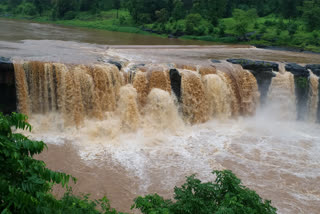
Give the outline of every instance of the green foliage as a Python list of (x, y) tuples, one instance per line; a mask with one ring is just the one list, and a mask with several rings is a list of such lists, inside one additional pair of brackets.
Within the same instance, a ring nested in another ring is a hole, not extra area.
[(200, 36), (206, 33), (207, 27), (204, 20), (203, 19), (200, 14), (189, 14), (186, 18), (186, 33), (190, 35), (196, 35)]
[(308, 78), (304, 77), (296, 77), (295, 80), (296, 86), (301, 89), (308, 89), (309, 85), (309, 81)]
[(164, 8), (160, 10), (155, 12), (157, 18), (157, 22), (162, 23), (166, 23), (168, 20), (168, 11)]
[(100, 206), (104, 214), (116, 214), (117, 212), (110, 207), (109, 201), (105, 198), (95, 201), (89, 200), (88, 196), (80, 197), (72, 195), (69, 190), (61, 200), (57, 200), (51, 193), (53, 185), (60, 184), (64, 187), (68, 187), (69, 181), (77, 182), (75, 178), (64, 173), (51, 171), (46, 166), (44, 162), (33, 158), (34, 155), (41, 153), (46, 146), (42, 141), (33, 141), (21, 134), (13, 132), (12, 129), (16, 130), (19, 129), (31, 131), (31, 126), (27, 121), (28, 118), (25, 115), (14, 113), (8, 117), (0, 113), (0, 203), (0, 211), (7, 214), (12, 213), (52, 214), (71, 213), (71, 214), (102, 213), (95, 207)]
[(292, 22), (290, 24), (289, 22), (288, 29), (289, 35), (292, 37), (296, 32), (298, 28), (297, 24), (296, 24)]
[(37, 14), (37, 10), (35, 6), (34, 5), (34, 4), (26, 2), (26, 3), (21, 4), (16, 8), (14, 12), (20, 14), (26, 15), (29, 16), (33, 16)]
[(176, 20), (183, 19), (185, 16), (185, 11), (183, 10), (183, 6), (184, 6), (182, 1), (180, 0), (173, 0), (173, 7), (171, 12), (171, 16)]
[(203, 183), (198, 179), (196, 179), (195, 175), (188, 177), (186, 183), (179, 188), (177, 186), (175, 189), (174, 201), (169, 200), (165, 200), (157, 194), (149, 195), (135, 199), (135, 204), (131, 207), (138, 209), (143, 213), (162, 214), (168, 213), (181, 214), (195, 214), (193, 213), (201, 214), (214, 213), (221, 214), (225, 213), (232, 214), (272, 214), (276, 213), (276, 209), (272, 207), (270, 201), (263, 201), (257, 193), (243, 186), (240, 180), (230, 171), (227, 170), (223, 171), (215, 171), (212, 173), (216, 175), (216, 179), (214, 183), (211, 182)]
[(306, 23), (307, 27), (310, 31), (317, 29), (320, 29), (320, 15), (319, 17), (320, 11), (320, 1), (318, 0), (311, 0), (309, 1), (304, 1), (303, 7), (301, 7), (301, 9), (303, 13), (303, 17)]
[(238, 9), (235, 9), (233, 13), (233, 14), (235, 21), (234, 31), (238, 36), (242, 36), (248, 32), (248, 28), (250, 23), (254, 21), (257, 17), (257, 13), (255, 9), (251, 9), (247, 11), (242, 10)]

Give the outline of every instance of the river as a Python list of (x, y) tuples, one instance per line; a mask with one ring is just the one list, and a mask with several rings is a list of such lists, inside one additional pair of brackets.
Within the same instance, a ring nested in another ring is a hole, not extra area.
[[(266, 105), (260, 105), (258, 101), (260, 96), (256, 81), (251, 74), (224, 61), (229, 58), (243, 58), (274, 61), (281, 63), (294, 62), (303, 64), (320, 63), (320, 54), (267, 50), (241, 45), (224, 45), (190, 40), (168, 39), (157, 37), (65, 27), (46, 24), (6, 20), (0, 19), (0, 56), (11, 57), (16, 61), (15, 69), (22, 73), (18, 92), (19, 102), (30, 115), (30, 122), (33, 126), (33, 131), (30, 135), (33, 139), (44, 140), (50, 148), (38, 157), (46, 162), (49, 168), (66, 172), (76, 176), (79, 181), (74, 187), (74, 193), (91, 193), (93, 198), (101, 198), (104, 194), (110, 198), (112, 206), (121, 211), (129, 212), (133, 199), (138, 196), (156, 192), (168, 198), (172, 197), (174, 186), (183, 184), (185, 177), (194, 173), (204, 181), (212, 180), (211, 171), (217, 169), (230, 169), (242, 180), (244, 184), (258, 192), (263, 198), (271, 200), (280, 213), (318, 213), (320, 209), (320, 125), (313, 122), (315, 118), (305, 121), (295, 121), (296, 114), (293, 75), (284, 71), (279, 72), (272, 82), (268, 94)], [(182, 79), (182, 104), (176, 103), (167, 78), (166, 70), (171, 63), (182, 64), (185, 69), (179, 69)], [(146, 72), (139, 71), (131, 80), (124, 81), (125, 71), (119, 72), (113, 67), (99, 65), (88, 67), (110, 59), (123, 61), (125, 70), (129, 70), (132, 64), (147, 63)], [(201, 66), (211, 65), (211, 58), (223, 61), (212, 74), (200, 76), (191, 71), (190, 64)], [(27, 71), (19, 64), (20, 60), (35, 60), (55, 63), (27, 62)], [(58, 77), (51, 76), (52, 69), (64, 78), (62, 83), (51, 80)], [(47, 76), (36, 76), (35, 68), (44, 69)], [(43, 93), (36, 90), (43, 82), (46, 88)], [(113, 84), (99, 86), (102, 79)], [(73, 68), (70, 63), (87, 65)], [(61, 195), (61, 189), (57, 188), (54, 194)], [(229, 73), (236, 77), (232, 82)], [(25, 92), (21, 88), (28, 88), (30, 92)], [(239, 93), (240, 102), (234, 93)], [(41, 83), (33, 82), (32, 78), (36, 79)]]

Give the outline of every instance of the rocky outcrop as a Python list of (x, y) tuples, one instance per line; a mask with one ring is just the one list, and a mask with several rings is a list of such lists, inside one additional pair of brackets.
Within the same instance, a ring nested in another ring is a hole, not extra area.
[(171, 86), (172, 90), (176, 96), (178, 101), (181, 102), (181, 80), (182, 78), (178, 70), (176, 69), (172, 69), (170, 70), (170, 74)]
[(320, 64), (308, 64), (307, 66), (306, 64), (306, 69), (307, 69), (311, 70), (314, 74), (320, 77)]
[(119, 70), (121, 70), (123, 66), (121, 62), (112, 60), (111, 60), (106, 61), (110, 64), (112, 64), (116, 66)]
[(256, 61), (245, 59), (228, 59), (227, 61), (233, 64), (237, 64), (241, 65), (244, 69), (256, 71), (263, 71), (261, 72), (268, 71), (279, 71), (279, 66), (277, 63), (264, 61)]
[(302, 66), (295, 63), (289, 63), (288, 65), (287, 63), (285, 67), (286, 71), (291, 72), (294, 76), (303, 77), (308, 77), (310, 76), (309, 72), (307, 68)]
[(1, 57), (0, 58), (0, 111), (6, 114), (16, 111), (17, 107), (16, 106), (16, 93), (15, 84), (14, 67), (12, 63), (9, 59)]
[(128, 64), (128, 62), (119, 60), (114, 58), (110, 59), (108, 59), (98, 58), (97, 61), (100, 62), (111, 64), (116, 66), (119, 70), (119, 71)]
[(249, 70), (255, 77), (257, 81), (259, 89), (261, 95), (260, 99), (262, 104), (264, 104), (266, 100), (270, 85), (271, 85), (272, 78), (276, 76), (276, 74), (272, 71), (278, 71), (280, 66), (276, 63), (272, 62), (260, 61), (256, 61), (245, 59), (228, 59), (227, 61), (234, 64), (238, 64), (242, 66), (245, 69)]

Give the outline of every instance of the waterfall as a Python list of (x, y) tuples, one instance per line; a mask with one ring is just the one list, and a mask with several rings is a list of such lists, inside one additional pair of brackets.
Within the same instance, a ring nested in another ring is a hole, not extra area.
[[(145, 65), (132, 69), (124, 68), (120, 71), (116, 66), (110, 64), (82, 65), (73, 65), (32, 61), (30, 62), (16, 62), (14, 65), (18, 104), (19, 111), (32, 117), (39, 114), (44, 115), (51, 112), (57, 113), (64, 121), (64, 127), (72, 126), (81, 127), (87, 119), (107, 120), (116, 116), (121, 122), (121, 129), (127, 131), (134, 131), (149, 124), (160, 129), (172, 129), (176, 126), (181, 126), (182, 121), (187, 124), (203, 123), (212, 119), (221, 119), (236, 118), (240, 116), (254, 116), (260, 105), (276, 118), (295, 120), (297, 115), (294, 75), (285, 71), (284, 66), (280, 67), (279, 72), (272, 78), (270, 86), (258, 88), (258, 83), (254, 75), (240, 66), (225, 63), (217, 67), (210, 65), (201, 65), (197, 66), (180, 64), (172, 65)], [(308, 117), (311, 122), (316, 121), (319, 98), (319, 78), (310, 72), (310, 88), (308, 102)], [(264, 103), (260, 104), (260, 93), (262, 89), (268, 90), (262, 92), (267, 95)]]
[(293, 74), (286, 72), (279, 72), (272, 80), (270, 88), (268, 95), (266, 107), (269, 111), (268, 114), (272, 117), (276, 117), (280, 119), (287, 120), (294, 120), (297, 118), (296, 101), (295, 89), (294, 78)]
[(309, 111), (308, 116), (308, 120), (312, 122), (316, 122), (317, 120), (317, 114), (319, 99), (319, 78), (314, 74), (310, 71), (310, 86), (308, 103), (308, 107)]

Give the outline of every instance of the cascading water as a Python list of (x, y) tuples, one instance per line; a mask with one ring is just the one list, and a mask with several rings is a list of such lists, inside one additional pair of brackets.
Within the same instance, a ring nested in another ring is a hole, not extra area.
[[(320, 161), (318, 157), (320, 137), (315, 124), (294, 122), (297, 118), (297, 113), (294, 75), (281, 67), (279, 72), (272, 72), (271, 86), (259, 88), (266, 89), (264, 103), (260, 104), (260, 95), (257, 81), (252, 73), (238, 65), (234, 65), (224, 62), (219, 65), (158, 65), (150, 64), (124, 68), (120, 71), (116, 66), (107, 64), (87, 65), (68, 65), (56, 63), (30, 62), (17, 62), (14, 64), (19, 112), (28, 114), (33, 128), (32, 137), (54, 144), (67, 145), (75, 145), (81, 158), (86, 160), (85, 164), (80, 162), (70, 164), (69, 153), (59, 150), (58, 153), (66, 159), (65, 165), (76, 169), (70, 172), (83, 179), (101, 179), (97, 187), (89, 187), (80, 191), (95, 193), (98, 197), (109, 192), (110, 188), (117, 188), (112, 192), (120, 192), (123, 197), (114, 199), (116, 208), (127, 206), (134, 197), (152, 192), (158, 192), (168, 197), (172, 196), (172, 189), (184, 181), (184, 176), (199, 172), (199, 177), (204, 180), (212, 179), (210, 173), (212, 169), (232, 169), (248, 185), (273, 202), (284, 213), (299, 213), (301, 205), (311, 212), (317, 209), (320, 200), (319, 167)], [(308, 103), (308, 120), (315, 122), (319, 100), (319, 78), (311, 73)], [(105, 183), (109, 183), (109, 175), (118, 173), (122, 175), (116, 179), (116, 185), (103, 189)], [(91, 162), (104, 169), (88, 175), (85, 170), (91, 170)], [(294, 207), (283, 203), (283, 198)], [(55, 153), (52, 158), (56, 162)]]
[(270, 117), (274, 117), (283, 120), (296, 120), (297, 116), (296, 105), (296, 97), (295, 92), (294, 77), (291, 73), (287, 72), (279, 72), (272, 80), (267, 99), (266, 106), (267, 112)]
[[(91, 118), (106, 119), (109, 112), (114, 112), (125, 104), (121, 100), (120, 92), (125, 82), (123, 74), (114, 65), (74, 66), (55, 63), (27, 62), (25, 63), (16, 63), (15, 67), (19, 106), (20, 111), (29, 115), (36, 114), (45, 114), (49, 112), (59, 112), (65, 119), (65, 126), (75, 125), (78, 126), (82, 125), (85, 118)], [(183, 114), (183, 119), (187, 122), (193, 124), (206, 122), (210, 119), (219, 117), (228, 118), (234, 115), (253, 115), (258, 104), (257, 100), (258, 96), (257, 83), (252, 74), (238, 67), (234, 68), (228, 73), (221, 71), (217, 71), (213, 66), (200, 66), (197, 71), (186, 70), (184, 69), (179, 71), (181, 76), (181, 107)], [(129, 99), (137, 99), (137, 108), (142, 115), (147, 110), (144, 108), (148, 100), (148, 96), (152, 90), (156, 88), (171, 94), (171, 85), (169, 69), (164, 66), (158, 66), (152, 65), (147, 68), (145, 72), (137, 71), (134, 75), (130, 74), (133, 88), (136, 90), (136, 98)], [(192, 68), (189, 66), (181, 66), (185, 68)]]
[(232, 108), (232, 101), (231, 97), (232, 93), (230, 87), (228, 87), (227, 83), (224, 78), (223, 74), (219, 71), (218, 70), (218, 74), (213, 74), (207, 75), (203, 78), (205, 90), (206, 98), (207, 99), (209, 104), (209, 108), (208, 112), (211, 117), (216, 118), (230, 118), (232, 115), (231, 106)]
[(310, 86), (308, 103), (308, 107), (309, 111), (308, 116), (308, 120), (312, 122), (316, 122), (317, 120), (317, 112), (319, 101), (319, 78), (314, 74), (310, 71)]

